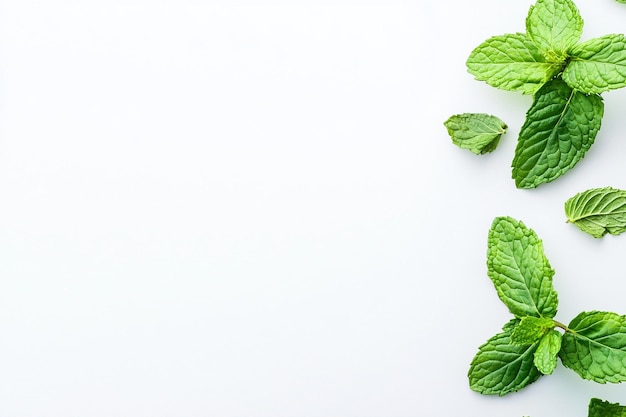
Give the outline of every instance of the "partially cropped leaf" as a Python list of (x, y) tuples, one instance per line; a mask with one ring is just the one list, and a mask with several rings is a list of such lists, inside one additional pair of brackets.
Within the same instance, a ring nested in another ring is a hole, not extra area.
[(577, 194), (565, 202), (565, 213), (568, 221), (576, 225), (583, 231), (597, 238), (601, 237), (608, 233), (615, 235), (622, 233), (626, 230), (626, 191), (608, 187), (590, 189)]
[(597, 95), (588, 95), (575, 91), (561, 80), (555, 79), (545, 84), (535, 95), (533, 103), (526, 116), (526, 120), (521, 129), (512, 165), (512, 174), (518, 188), (532, 188), (554, 180), (568, 171), (582, 158), (593, 143), (600, 127), (604, 108), (602, 98)]
[(468, 70), (476, 79), (487, 82), (491, 86), (510, 91), (520, 91), (526, 94), (534, 94), (540, 86), (560, 72), (561, 64), (547, 61), (532, 41), (523, 32), (492, 37), (484, 42), (472, 51), (466, 63)]
[(560, 354), (562, 364), (573, 370), (583, 378), (602, 383), (610, 382), (615, 383), (626, 381), (626, 317), (610, 312), (593, 311), (580, 313), (568, 326), (569, 331), (564, 334)]
[(553, 372), (557, 365), (557, 359), (560, 348), (561, 348), (562, 334), (555, 330), (551, 330), (543, 336), (540, 341), (534, 355), (534, 364), (541, 373), (545, 375), (550, 374)]
[(482, 113), (464, 113), (451, 116), (444, 124), (454, 144), (462, 148), (467, 149), (476, 154), (484, 154), (493, 151), (497, 146), (503, 134), (506, 132), (507, 126), (502, 120), (495, 116)]
[(571, 50), (571, 60), (563, 72), (562, 77), (565, 82), (574, 89), (586, 93), (598, 93), (626, 86), (626, 37), (621, 34), (610, 34), (581, 43)]
[(618, 403), (612, 403), (595, 398), (591, 398), (588, 409), (588, 417), (626, 417), (626, 407), (622, 406)]
[(511, 344), (510, 336), (518, 320), (513, 320), (503, 327), (503, 331), (490, 339), (480, 347), (478, 352), (472, 361), (468, 375), (471, 389), (483, 394), (489, 394), (504, 395), (511, 392), (517, 391), (535, 381), (542, 375), (533, 364), (534, 353), (539, 342), (528, 345)]
[(515, 328), (511, 336), (511, 342), (517, 344), (530, 344), (539, 341), (547, 332), (555, 327), (555, 323), (552, 319), (548, 318), (529, 316), (527, 316), (522, 318), (519, 324)]
[(493, 222), (488, 237), (488, 249), (487, 258), (488, 274), (495, 286), (499, 297), (509, 309), (512, 314), (519, 318), (527, 316), (542, 317), (552, 317), (556, 314), (558, 302), (557, 294), (552, 285), (552, 278), (554, 271), (544, 253), (543, 244), (533, 230), (526, 227), (522, 222), (509, 217), (498, 217)]
[(563, 61), (567, 58), (569, 49), (576, 45), (582, 35), (583, 21), (577, 8), (571, 0), (538, 0), (535, 5), (531, 7), (526, 22), (526, 27), (528, 35), (533, 41), (544, 56), (550, 61)]

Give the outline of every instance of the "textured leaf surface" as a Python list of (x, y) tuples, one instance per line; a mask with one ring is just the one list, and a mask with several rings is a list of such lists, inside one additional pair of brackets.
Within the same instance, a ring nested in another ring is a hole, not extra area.
[(444, 124), (454, 144), (462, 148), (467, 149), (476, 154), (482, 154), (492, 152), (497, 146), (503, 134), (506, 132), (507, 126), (502, 120), (495, 116), (482, 113), (465, 113), (451, 116)]
[(551, 330), (543, 336), (540, 341), (534, 355), (534, 364), (541, 373), (545, 375), (551, 374), (557, 366), (557, 359), (560, 348), (561, 348), (562, 334), (555, 330)]
[(495, 286), (499, 297), (509, 309), (512, 314), (519, 318), (527, 316), (542, 317), (552, 317), (556, 314), (558, 302), (557, 294), (552, 285), (552, 277), (555, 273), (544, 254), (543, 244), (534, 231), (526, 227), (522, 222), (509, 217), (498, 217), (493, 222), (488, 237), (488, 249), (487, 260), (488, 274)]
[(564, 365), (577, 373), (583, 378), (602, 383), (610, 382), (615, 383), (626, 381), (626, 317), (614, 313), (593, 311), (580, 313), (567, 327), (572, 331), (564, 333), (560, 354), (561, 360)]
[(484, 42), (472, 51), (466, 63), (469, 72), (477, 79), (497, 88), (512, 91), (520, 91), (526, 94), (533, 94), (546, 82), (559, 72), (561, 68), (561, 64), (548, 62), (527, 35), (522, 33), (516, 33), (492, 37)]
[(622, 406), (618, 403), (612, 403), (595, 398), (592, 398), (590, 401), (588, 411), (588, 417), (626, 417), (626, 407)]
[(597, 238), (601, 237), (608, 233), (615, 235), (622, 233), (626, 230), (626, 191), (608, 187), (590, 189), (577, 194), (565, 202), (565, 213), (568, 221), (574, 224), (583, 231)]
[(582, 35), (583, 21), (577, 8), (571, 0), (538, 0), (535, 5), (531, 7), (526, 22), (526, 29), (529, 36), (548, 61), (563, 61), (567, 57), (569, 49), (576, 45)]
[(565, 82), (573, 88), (585, 93), (598, 93), (626, 86), (626, 37), (621, 34), (612, 34), (596, 38), (580, 44), (571, 50), (571, 60), (563, 72), (562, 77)]
[(536, 94), (533, 103), (526, 116), (526, 120), (521, 129), (512, 165), (512, 174), (518, 188), (533, 188), (556, 179), (574, 167), (584, 156), (593, 143), (600, 127), (604, 109), (602, 99), (597, 95), (587, 95), (573, 90), (561, 80), (555, 79), (545, 84)]
[(532, 316), (522, 317), (520, 324), (515, 328), (511, 336), (511, 342), (517, 344), (530, 344), (538, 341), (545, 335), (547, 331), (553, 329), (555, 325), (554, 321), (549, 318), (536, 317)]
[(483, 345), (479, 349), (471, 364), (468, 374), (471, 389), (483, 394), (489, 394), (504, 395), (511, 392), (517, 391), (535, 381), (542, 375), (533, 364), (534, 353), (539, 342), (529, 345), (517, 345), (511, 343), (510, 336), (518, 320), (513, 320), (503, 327), (503, 331), (490, 339)]

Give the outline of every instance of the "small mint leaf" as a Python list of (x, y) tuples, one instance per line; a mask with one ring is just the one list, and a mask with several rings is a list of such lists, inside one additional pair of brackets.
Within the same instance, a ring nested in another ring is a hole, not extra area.
[(487, 258), (488, 276), (492, 281), (500, 298), (512, 314), (519, 318), (530, 316), (551, 318), (556, 314), (558, 303), (557, 292), (553, 289), (552, 280), (554, 271), (544, 253), (542, 242), (532, 229), (526, 227), (522, 222), (509, 217), (497, 217), (493, 222), (488, 235), (488, 249)]
[(617, 383), (626, 381), (626, 317), (610, 312), (593, 311), (581, 313), (572, 320), (568, 327), (568, 331), (563, 335), (562, 346), (559, 355), (563, 364), (577, 373), (583, 378), (601, 383)]
[[(588, 409), (588, 417), (626, 417), (626, 406), (622, 406), (618, 403), (612, 403), (595, 398), (591, 398)], [(626, 0), (623, 2), (626, 3)]]
[(626, 37), (621, 34), (610, 34), (581, 43), (571, 50), (571, 60), (564, 70), (562, 76), (563, 80), (572, 88), (587, 94), (604, 92), (610, 90), (626, 87)]
[(472, 51), (466, 63), (468, 71), (477, 79), (497, 88), (512, 91), (520, 91), (525, 94), (534, 94), (545, 82), (549, 80), (561, 70), (561, 64), (548, 62), (529, 38), (523, 32), (492, 37), (484, 42)]
[(555, 324), (553, 320), (548, 318), (528, 316), (522, 318), (520, 323), (513, 331), (511, 337), (511, 342), (515, 344), (530, 344), (539, 341), (547, 332), (555, 327)]
[(454, 144), (464, 149), (467, 149), (478, 155), (492, 152), (497, 146), (502, 136), (507, 131), (507, 125), (501, 120), (495, 116), (482, 113), (465, 113), (451, 116), (444, 124)]
[(596, 238), (600, 238), (609, 233), (613, 235), (617, 235), (626, 231), (626, 191), (609, 187), (590, 189), (577, 194), (565, 202), (565, 212), (568, 222), (573, 223), (583, 231), (590, 234)]
[(549, 62), (563, 62), (567, 58), (569, 49), (576, 45), (582, 35), (583, 21), (577, 8), (571, 0), (538, 0), (535, 5), (531, 7), (526, 22), (526, 29), (529, 37), (535, 44), (539, 50), (546, 58)]
[(513, 320), (505, 325), (502, 332), (489, 339), (486, 343), (479, 347), (479, 351), (472, 360), (468, 374), (471, 389), (482, 394), (501, 395), (520, 390), (536, 380), (542, 375), (533, 364), (534, 353), (539, 342), (529, 345), (520, 345), (512, 344), (510, 338), (511, 332), (519, 320)]
[(559, 79), (548, 81), (536, 94), (532, 105), (527, 113), (525, 122), (521, 128), (512, 165), (512, 175), (518, 188), (533, 188), (556, 179), (574, 167), (584, 156), (593, 143), (601, 124), (604, 108), (602, 99), (597, 95), (588, 95), (575, 91)]
[(561, 333), (555, 330), (551, 330), (540, 339), (537, 349), (534, 354), (534, 364), (541, 373), (545, 375), (551, 374), (557, 366), (557, 358), (561, 347), (562, 335)]

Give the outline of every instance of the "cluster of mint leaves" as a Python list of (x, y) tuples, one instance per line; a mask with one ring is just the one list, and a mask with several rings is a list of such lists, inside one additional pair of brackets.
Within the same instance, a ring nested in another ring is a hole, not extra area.
[[(601, 125), (604, 109), (601, 93), (626, 86), (626, 37), (622, 34), (611, 34), (581, 42), (583, 20), (577, 8), (571, 0), (539, 0), (530, 9), (526, 19), (526, 32), (507, 34), (491, 37), (472, 51), (466, 63), (468, 71), (477, 79), (497, 88), (532, 95), (533, 101), (519, 135), (512, 166), (512, 176), (518, 188), (532, 188), (553, 181), (573, 168), (584, 156), (594, 142)], [(455, 132), (447, 128), (454, 141)], [(489, 147), (486, 152), (492, 151), (494, 147)]]
[(601, 383), (617, 383), (626, 381), (626, 317), (612, 312), (592, 311), (580, 313), (567, 325), (555, 320), (558, 304), (558, 297), (552, 282), (554, 271), (545, 255), (542, 242), (533, 230), (525, 226), (522, 222), (510, 217), (497, 217), (493, 222), (488, 235), (487, 265), (489, 277), (492, 281), (499, 297), (513, 316), (504, 326), (501, 332), (492, 337), (479, 348), (471, 363), (468, 376), (471, 389), (480, 393), (502, 395), (517, 391), (534, 382), (542, 376), (553, 373), (559, 359), (564, 366), (572, 370), (585, 379)]

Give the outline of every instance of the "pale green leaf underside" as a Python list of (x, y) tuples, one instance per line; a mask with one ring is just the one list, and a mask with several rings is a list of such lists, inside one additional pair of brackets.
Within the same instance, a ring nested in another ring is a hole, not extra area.
[(509, 217), (498, 217), (493, 222), (488, 237), (488, 248), (487, 259), (488, 275), (494, 284), (499, 297), (509, 309), (512, 314), (519, 318), (527, 316), (542, 317), (552, 317), (556, 314), (558, 302), (557, 294), (552, 285), (552, 278), (554, 272), (545, 256), (542, 243), (533, 230), (526, 227), (522, 222)]
[(497, 146), (503, 134), (506, 132), (507, 126), (502, 120), (495, 116), (482, 113), (465, 113), (451, 116), (444, 124), (454, 144), (464, 149), (467, 149), (476, 154), (484, 154), (493, 151)]
[(591, 398), (588, 409), (588, 417), (626, 417), (626, 407), (622, 406), (618, 403), (612, 403), (595, 398)]
[(471, 389), (482, 394), (502, 395), (519, 390), (535, 381), (542, 375), (533, 364), (534, 354), (539, 342), (529, 345), (517, 345), (511, 343), (510, 337), (517, 320), (513, 320), (504, 327), (502, 332), (489, 339), (485, 344), (480, 347), (478, 352), (472, 361), (468, 375)]
[(573, 90), (560, 79), (548, 81), (536, 94), (532, 105), (527, 113), (525, 122), (521, 128), (513, 162), (512, 175), (518, 188), (533, 188), (556, 179), (568, 171), (580, 161), (593, 143), (600, 127), (604, 108), (602, 99), (597, 95), (586, 95)]
[(543, 336), (539, 342), (537, 349), (534, 354), (534, 364), (541, 373), (545, 375), (551, 374), (557, 366), (557, 359), (560, 348), (561, 348), (562, 334), (555, 330), (551, 330)]
[(590, 189), (577, 194), (565, 202), (565, 213), (568, 221), (574, 224), (583, 231), (597, 238), (601, 237), (608, 233), (615, 235), (622, 233), (626, 230), (626, 191), (608, 187)]
[(534, 94), (540, 86), (550, 79), (560, 71), (561, 64), (547, 62), (532, 41), (524, 33), (515, 33), (496, 36), (487, 40), (472, 51), (466, 63), (469, 72), (477, 79), (497, 88), (512, 91), (520, 91), (526, 94)]
[(573, 370), (583, 378), (602, 383), (617, 383), (626, 381), (626, 317), (614, 313), (593, 311), (580, 313), (568, 326), (571, 332), (566, 332), (563, 337), (561, 350), (559, 354), (563, 365)]
[(535, 5), (531, 7), (526, 22), (526, 29), (529, 37), (535, 44), (542, 54), (550, 61), (562, 61), (567, 57), (569, 49), (576, 45), (582, 35), (583, 21), (577, 8), (571, 0), (538, 0)]
[(571, 60), (563, 72), (562, 78), (570, 87), (585, 93), (598, 93), (626, 86), (626, 37), (621, 34), (610, 34), (581, 43), (571, 50)]

